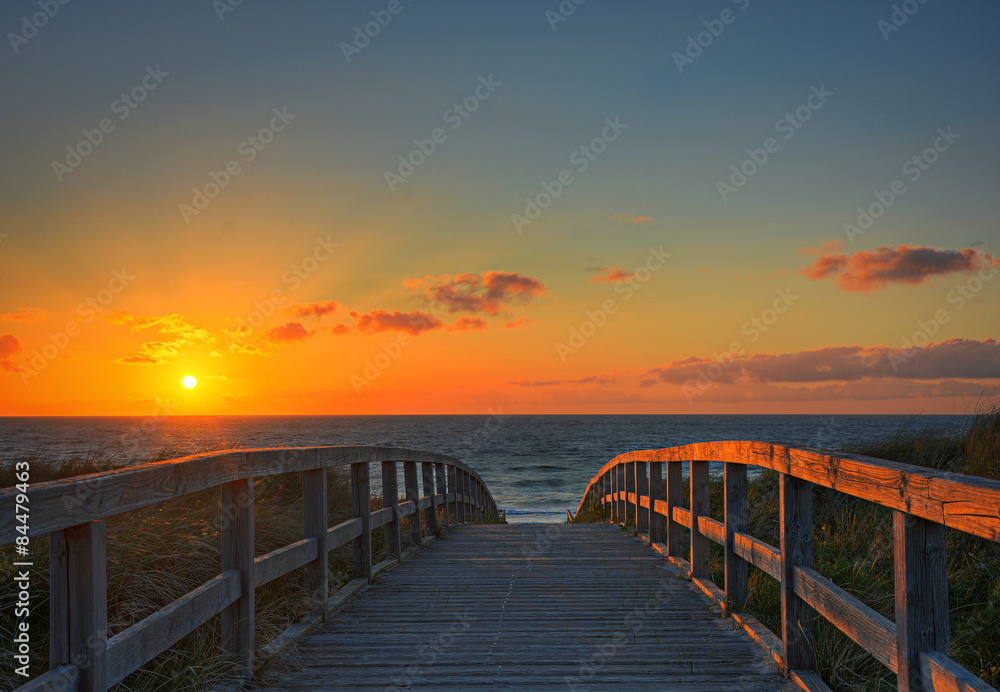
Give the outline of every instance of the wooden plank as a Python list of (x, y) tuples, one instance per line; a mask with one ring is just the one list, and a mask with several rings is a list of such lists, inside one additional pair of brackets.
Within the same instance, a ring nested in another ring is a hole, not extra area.
[(68, 583), (69, 625), (69, 643), (70, 659), (79, 669), (79, 687), (84, 690), (102, 692), (107, 689), (106, 667), (107, 610), (106, 557), (106, 528), (103, 521), (94, 521), (66, 529)]
[(455, 467), (450, 465), (446, 465), (447, 486), (450, 506), (449, 511), (449, 515), (451, 523), (459, 524), (462, 523), (458, 513), (457, 486), (457, 472)]
[(295, 569), (306, 566), (316, 561), (322, 555), (325, 560), (326, 552), (321, 552), (321, 541), (313, 536), (254, 558), (253, 583), (255, 589)]
[(638, 507), (635, 496), (636, 490), (636, 485), (635, 462), (628, 462), (624, 465), (625, 479), (626, 505), (626, 523), (636, 524)]
[(672, 507), (672, 515), (674, 522), (683, 527), (690, 529), (692, 525), (692, 520), (691, 513), (688, 509), (677, 506)]
[(922, 678), (925, 692), (998, 692), (995, 688), (989, 685), (941, 652), (925, 652), (920, 654)]
[(643, 498), (646, 502), (646, 508), (648, 504), (649, 487), (648, 489), (649, 478), (647, 474), (647, 467), (645, 461), (636, 461), (634, 465), (635, 478), (634, 483), (636, 489), (635, 492), (640, 498), (637, 502), (636, 516), (637, 514), (636, 524), (638, 533), (647, 533), (649, 529), (649, 516), (648, 509), (643, 510)]
[(618, 523), (623, 524), (627, 523), (627, 511), (625, 495), (627, 491), (626, 481), (626, 468), (624, 464), (620, 464), (615, 469), (617, 484), (616, 488), (617, 496), (617, 506), (618, 510), (617, 515), (617, 519)]
[(793, 587), (796, 594), (809, 605), (893, 672), (898, 671), (898, 658), (896, 648), (896, 625), (809, 567), (794, 566)]
[(65, 530), (59, 530), (50, 534), (49, 553), (49, 667), (54, 670), (70, 663), (69, 634), (68, 553)]
[(107, 644), (107, 685), (114, 685), (206, 622), (240, 597), (240, 573), (236, 570), (230, 570), (217, 576), (153, 614), (111, 638)]
[(650, 546), (654, 543), (658, 543), (662, 541), (662, 516), (658, 513), (656, 508), (658, 499), (660, 500), (663, 488), (663, 481), (662, 474), (663, 464), (657, 461), (650, 461), (648, 467), (649, 471), (648, 482), (650, 501), (650, 505), (648, 514), (649, 540)]
[(16, 688), (14, 692), (78, 692), (79, 688), (79, 669), (74, 665), (62, 665), (47, 672)]
[(395, 515), (395, 510), (391, 507), (386, 507), (372, 511), (370, 514), (370, 526), (372, 530), (391, 524), (393, 522)]
[(950, 648), (949, 613), (947, 571), (947, 532), (944, 526), (897, 510), (894, 514), (894, 560), (896, 640), (898, 657), (897, 688), (902, 692), (922, 692), (923, 688), (920, 656), (922, 652), (940, 652), (948, 655)]
[(368, 462), (360, 462), (351, 465), (351, 496), (352, 518), (361, 520), (361, 533), (352, 543), (353, 577), (372, 580), (371, 527), (370, 486)]
[(735, 550), (742, 558), (763, 571), (775, 579), (781, 581), (781, 562), (780, 551), (773, 547), (747, 534), (737, 533), (734, 542)]
[[(404, 493), (407, 500), (414, 503), (419, 510), (420, 496), (416, 464), (414, 461), (403, 461), (404, 475)], [(411, 522), (411, 541), (419, 544), (422, 534), (421, 517), (419, 511), (413, 515)]]
[(683, 544), (682, 525), (678, 523), (675, 517), (675, 509), (682, 509), (683, 491), (681, 462), (669, 462), (666, 465), (667, 473), (666, 501), (667, 505), (665, 515), (667, 519), (667, 529), (665, 539), (668, 550), (668, 555), (672, 557), (681, 557)]
[(458, 524), (464, 524), (466, 521), (466, 508), (463, 497), (464, 493), (464, 480), (462, 470), (455, 468), (453, 476), (449, 477), (454, 480), (454, 484), (456, 515)]
[(417, 504), (411, 501), (405, 501), (399, 503), (397, 507), (400, 519), (402, 518), (418, 512), (418, 508)]
[(825, 683), (819, 673), (813, 670), (803, 670), (790, 670), (789, 675), (790, 679), (797, 684), (800, 688), (809, 692), (832, 692), (831, 688)]
[(705, 461), (690, 461), (690, 489), (692, 530), (690, 536), (691, 553), (690, 557), (693, 577), (708, 577), (710, 573), (709, 565), (710, 561), (710, 550), (707, 536), (700, 529), (699, 516), (709, 516), (709, 464)]
[(427, 531), (433, 535), (437, 533), (437, 514), (436, 510), (434, 478), (434, 467), (432, 462), (422, 462), (421, 469), (423, 493), (429, 498), (429, 503), (427, 509), (425, 510), (424, 523), (427, 527)]
[(442, 463), (435, 463), (436, 489), (436, 493), (442, 496), (442, 517), (446, 525), (451, 523), (451, 519), (449, 515), (449, 505), (447, 501), (447, 486), (445, 465)]
[(622, 519), (619, 512), (618, 495), (618, 480), (619, 480), (617, 467), (614, 467), (607, 472), (610, 476), (612, 500), (612, 522), (616, 524), (622, 523)]
[[(328, 524), (327, 472), (325, 468), (302, 471), (303, 501), (303, 539), (310, 539), (316, 544), (309, 549), (313, 552), (312, 560), (305, 564), (303, 575), (305, 598), (312, 603), (312, 609), (320, 613), (328, 598), (328, 587), (329, 579), (326, 543)], [(255, 567), (255, 581), (258, 574)]]
[(329, 551), (342, 546), (362, 535), (364, 528), (360, 518), (351, 518), (327, 530), (327, 550)]
[(725, 536), (723, 544), (725, 549), (725, 587), (727, 612), (742, 611), (745, 607), (749, 594), (749, 566), (736, 550), (736, 535), (742, 533), (747, 533), (749, 526), (748, 497), (748, 479), (746, 466), (727, 462), (724, 467), (724, 526)]
[(809, 669), (814, 667), (814, 610), (794, 592), (795, 567), (811, 567), (813, 559), (812, 504), (812, 487), (810, 483), (782, 473), (779, 483), (779, 520), (781, 540), (780, 552), (782, 557), (781, 574), (781, 606), (782, 640), (785, 665), (791, 669)]
[(233, 481), (222, 486), (221, 510), (222, 514), (221, 545), (221, 568), (222, 574), (234, 569), (239, 575), (239, 598), (222, 609), (221, 620), (223, 657), (234, 668), (234, 674), (241, 677), (250, 675), (253, 669), (255, 618), (254, 580), (255, 576), (254, 549), (254, 509), (253, 478)]
[(700, 534), (709, 540), (723, 547), (726, 545), (726, 532), (725, 525), (719, 521), (706, 516), (698, 516), (698, 529)]
[(392, 516), (385, 529), (385, 539), (387, 553), (399, 560), (402, 554), (402, 550), (400, 526), (398, 480), (396, 461), (383, 461), (381, 467), (383, 506), (391, 510)]

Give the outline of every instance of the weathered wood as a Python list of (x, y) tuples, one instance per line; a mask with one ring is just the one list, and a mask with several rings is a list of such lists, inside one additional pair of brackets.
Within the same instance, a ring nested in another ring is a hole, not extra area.
[[(406, 499), (414, 503), (419, 511), (420, 500), (420, 495), (416, 463), (411, 461), (406, 461), (403, 463), (404, 473), (404, 491)], [(411, 539), (413, 543), (419, 544), (422, 536), (422, 526), (420, 514), (418, 510), (413, 516), (411, 520)]]
[(692, 525), (692, 516), (690, 510), (679, 506), (672, 507), (672, 516), (675, 522), (681, 526), (686, 528), (691, 529)]
[(370, 515), (370, 526), (372, 530), (391, 524), (395, 515), (394, 509), (390, 507), (385, 507), (377, 510), (373, 510)]
[(624, 523), (620, 513), (619, 496), (619, 479), (618, 466), (611, 468), (607, 473), (610, 477), (612, 500), (612, 521), (617, 524)]
[(662, 517), (656, 510), (656, 502), (661, 498), (663, 486), (662, 470), (663, 464), (657, 461), (650, 461), (649, 464), (648, 488), (650, 500), (650, 504), (648, 514), (649, 540), (650, 546), (654, 543), (658, 543), (662, 541)]
[(769, 575), (773, 578), (780, 581), (781, 577), (781, 562), (780, 551), (773, 547), (747, 534), (736, 533), (734, 543), (734, 549), (743, 559)]
[(709, 517), (709, 464), (705, 461), (691, 461), (690, 466), (690, 477), (691, 527), (690, 540), (691, 552), (690, 559), (693, 577), (708, 577), (710, 573), (709, 565), (710, 561), (710, 548), (707, 536), (699, 530), (698, 521), (699, 516)]
[(945, 526), (897, 510), (894, 514), (894, 559), (896, 640), (898, 657), (897, 685), (900, 692), (924, 692), (920, 654), (926, 652), (950, 653), (950, 641), (947, 569), (947, 535)]
[(898, 669), (898, 659), (896, 649), (896, 626), (891, 622), (809, 567), (795, 566), (793, 570), (794, 590), (800, 598), (883, 664), (895, 673)]
[(454, 524), (461, 523), (458, 512), (457, 489), (457, 471), (454, 466), (446, 465), (447, 488), (447, 492), (449, 496), (449, 514), (450, 522)]
[(236, 570), (229, 570), (217, 576), (153, 614), (111, 638), (107, 644), (107, 685), (114, 685), (188, 634), (193, 631), (240, 598), (240, 573)]
[(315, 537), (310, 537), (254, 558), (253, 579), (253, 584), (255, 588), (267, 583), (297, 568), (307, 566), (326, 554), (320, 550), (321, 541)]
[(402, 554), (401, 531), (400, 527), (398, 481), (396, 462), (392, 461), (383, 461), (381, 465), (383, 507), (390, 509), (392, 513), (391, 521), (385, 526), (385, 538), (387, 554), (399, 560)]
[(813, 670), (789, 670), (789, 678), (796, 683), (800, 688), (809, 692), (832, 692), (831, 688), (825, 683), (819, 673)]
[(17, 688), (15, 692), (76, 692), (80, 689), (79, 685), (80, 671), (76, 666), (67, 664), (50, 670)]
[(222, 486), (221, 509), (222, 514), (221, 547), (221, 569), (223, 573), (233, 569), (239, 573), (240, 596), (223, 610), (221, 616), (222, 646), (225, 658), (234, 669), (235, 674), (241, 676), (250, 675), (253, 667), (255, 620), (254, 574), (254, 509), (253, 478), (235, 480)]
[(681, 557), (683, 546), (682, 526), (674, 519), (674, 508), (682, 508), (683, 496), (682, 471), (681, 462), (668, 462), (666, 466), (667, 472), (666, 500), (667, 508), (665, 515), (667, 520), (665, 541), (668, 549), (668, 555), (672, 557)]
[[(646, 463), (642, 461), (636, 461), (634, 465), (635, 481), (634, 479), (635, 493), (642, 498), (644, 495), (647, 502), (649, 491), (648, 485), (649, 479), (648, 479)], [(637, 498), (636, 509), (636, 524), (638, 533), (647, 533), (649, 529), (649, 514), (648, 509), (643, 509), (643, 503), (641, 499)]]
[(701, 535), (711, 541), (721, 546), (725, 547), (726, 543), (726, 529), (723, 523), (708, 516), (700, 515), (698, 518), (698, 530)]
[(795, 567), (812, 567), (813, 553), (812, 508), (812, 485), (806, 481), (783, 474), (779, 481), (779, 517), (782, 565), (781, 578), (781, 612), (783, 653), (786, 666), (793, 669), (809, 669), (814, 667), (814, 611), (794, 590)]
[(364, 530), (362, 522), (360, 518), (351, 518), (327, 530), (327, 550), (329, 551), (342, 546), (362, 535)]
[(67, 553), (69, 624), (68, 640), (71, 662), (79, 668), (79, 688), (90, 692), (102, 692), (107, 689), (106, 667), (107, 610), (106, 557), (106, 528), (103, 521), (93, 521), (82, 525), (71, 527), (65, 530)]
[(361, 524), (361, 533), (352, 543), (353, 577), (372, 580), (371, 527), (370, 486), (368, 462), (360, 462), (351, 465), (351, 504), (352, 518), (360, 520)]
[(325, 468), (302, 471), (303, 501), (303, 535), (305, 539), (316, 539), (316, 558), (305, 565), (303, 575), (306, 598), (315, 604), (314, 609), (320, 612), (328, 599), (328, 562), (326, 544), (328, 524), (327, 472)]
[(455, 510), (456, 520), (458, 524), (464, 524), (466, 520), (465, 506), (463, 497), (464, 493), (464, 481), (461, 470), (455, 468), (452, 475), (449, 478), (449, 482), (454, 481), (455, 505)]
[(727, 462), (724, 467), (725, 543), (725, 582), (726, 604), (729, 612), (742, 611), (745, 607), (749, 592), (749, 573), (748, 564), (736, 550), (736, 534), (747, 532), (749, 527), (747, 466)]
[(434, 467), (432, 462), (423, 462), (421, 465), (422, 485), (424, 494), (429, 497), (430, 503), (428, 507), (425, 511), (425, 517), (424, 522), (427, 527), (428, 532), (432, 535), (436, 534), (437, 530), (437, 516), (435, 495), (434, 472)]
[(635, 525), (637, 518), (637, 511), (638, 507), (634, 497), (636, 490), (635, 482), (636, 478), (635, 473), (635, 462), (628, 462), (624, 465), (625, 481), (626, 504), (625, 506), (626, 522)]
[(447, 494), (446, 470), (444, 463), (435, 463), (436, 490), (437, 494), (444, 496), (442, 499), (442, 519), (446, 525), (450, 524), (451, 520), (449, 516), (449, 505), (446, 498)]
[(49, 535), (49, 668), (55, 669), (70, 663), (69, 633), (68, 552), (65, 530), (58, 530)]
[(924, 689), (930, 692), (998, 692), (995, 688), (986, 683), (941, 652), (926, 652), (920, 654), (922, 676)]

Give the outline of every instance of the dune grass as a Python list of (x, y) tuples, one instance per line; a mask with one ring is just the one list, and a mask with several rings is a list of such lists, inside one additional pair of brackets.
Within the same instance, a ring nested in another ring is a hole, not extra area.
[[(893, 533), (892, 510), (824, 488), (814, 487), (814, 569), (884, 616), (894, 621)], [(951, 657), (994, 687), (1000, 686), (1000, 559), (1000, 544), (948, 529), (948, 561), (951, 626)], [(916, 432), (906, 425), (890, 438), (859, 440), (839, 451), (1000, 480), (1000, 406), (993, 405), (975, 417), (967, 429), (959, 432), (935, 431)], [(817, 665), (825, 680), (835, 691), (889, 692), (896, 689), (896, 676), (818, 615), (817, 620)], [(750, 534), (776, 547), (779, 543), (778, 474), (767, 471), (749, 485)], [(753, 566), (750, 570), (750, 596), (746, 610), (780, 636), (779, 583)], [(716, 585), (724, 584), (724, 561), (722, 548), (712, 543), (711, 573)], [(723, 489), (720, 481), (711, 484), (711, 515), (722, 521)], [(605, 521), (608, 515), (595, 506), (577, 516), (577, 521)], [(685, 555), (689, 538), (685, 530)], [(685, 504), (690, 492), (685, 488)]]
[[(108, 637), (117, 634), (217, 575), (220, 570), (220, 490), (215, 488), (107, 519)], [(203, 690), (225, 681), (220, 656), (220, 635), (217, 616), (111, 689), (144, 692), (175, 690)], [(301, 474), (292, 473), (260, 478), (254, 483), (256, 555), (260, 555), (303, 538)], [(256, 589), (256, 644), (258, 649), (306, 614), (301, 568)], [(30, 623), (33, 677), (48, 669), (48, 536), (32, 538), (28, 560), (34, 561)], [(174, 450), (165, 450), (151, 458), (124, 460), (99, 453), (54, 464), (38, 457), (30, 458), (32, 484), (181, 456)], [(349, 474), (346, 468), (328, 472), (329, 526), (350, 518)], [(12, 560), (0, 560), (0, 640), (12, 642), (13, 604), (16, 598)], [(330, 594), (353, 579), (351, 548), (347, 544), (329, 553)], [(15, 675), (10, 664), (0, 667), (0, 689), (10, 689), (28, 681)], [(383, 529), (376, 529), (372, 536), (373, 564), (386, 557)], [(0, 488), (15, 485), (13, 460), (0, 464)], [(411, 545), (411, 516), (401, 520), (403, 549)], [(382, 507), (380, 497), (372, 497), (372, 510)], [(438, 521), (439, 535), (443, 533), (443, 521)], [(4, 546), (6, 556), (13, 546)]]

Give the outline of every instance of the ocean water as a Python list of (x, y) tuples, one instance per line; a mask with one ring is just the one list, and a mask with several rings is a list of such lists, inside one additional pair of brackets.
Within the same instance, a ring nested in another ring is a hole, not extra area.
[(557, 522), (565, 520), (567, 508), (574, 511), (592, 475), (615, 455), (632, 450), (667, 447), (693, 442), (717, 440), (761, 440), (836, 450), (855, 440), (892, 435), (903, 429), (960, 429), (968, 423), (969, 416), (833, 415), (499, 415), (485, 416), (432, 415), (422, 416), (183, 416), (156, 418), (130, 417), (0, 418), (0, 464), (33, 455), (42, 460), (80, 457), (98, 451), (133, 459), (167, 451), (176, 456), (229, 447), (260, 447), (359, 444), (399, 446), (451, 454), (478, 470), (511, 522)]

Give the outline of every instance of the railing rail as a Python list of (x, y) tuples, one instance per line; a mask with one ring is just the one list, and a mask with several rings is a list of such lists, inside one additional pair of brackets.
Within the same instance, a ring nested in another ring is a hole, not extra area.
[[(457, 459), (450, 456), (401, 448), (360, 446), (236, 450), (198, 455), (32, 485), (30, 491), (32, 521), (27, 536), (50, 535), (50, 670), (17, 689), (21, 692), (41, 690), (104, 691), (216, 615), (221, 614), (223, 655), (244, 675), (254, 664), (254, 589), (302, 566), (308, 602), (319, 604), (310, 622), (323, 622), (331, 606), (328, 591), (328, 552), (346, 544), (352, 544), (354, 581), (341, 591), (354, 592), (373, 579), (371, 532), (385, 526), (387, 552), (392, 562), (403, 560), (399, 519), (412, 515), (412, 540), (418, 546), (423, 545), (422, 526), (435, 530), (440, 508), (448, 523), (462, 523), (499, 515), (499, 508), (479, 474)], [(215, 487), (221, 487), (221, 562), (219, 575), (108, 640), (104, 518)], [(254, 555), (254, 479), (292, 471), (302, 473), (304, 538), (261, 556)], [(327, 526), (327, 470), (339, 467), (350, 468), (351, 518), (335, 526)], [(381, 464), (384, 508), (371, 511), (370, 463)], [(0, 513), (12, 517), (17, 499), (17, 489), (0, 489)], [(12, 522), (0, 525), (0, 545), (13, 542), (18, 535)], [(399, 502), (397, 465), (403, 464), (405, 501)], [(302, 635), (304, 624), (293, 626)]]
[[(613, 458), (589, 482), (576, 513), (597, 504), (609, 507), (613, 522), (635, 524), (638, 532), (714, 599), (806, 689), (827, 689), (814, 669), (814, 620), (817, 612), (897, 674), (899, 691), (996, 691), (950, 658), (946, 527), (1000, 543), (1000, 482), (867, 457), (753, 441), (724, 441), (629, 452)], [(893, 509), (894, 543), (895, 623), (879, 614), (812, 569), (812, 486), (816, 484)], [(747, 465), (769, 469), (779, 473), (780, 546), (774, 547), (748, 535)], [(755, 566), (781, 583), (781, 638), (750, 616), (741, 613), (748, 598), (748, 565)], [(709, 517), (709, 462), (724, 463), (724, 522)], [(722, 545), (725, 558), (724, 590), (716, 586), (709, 574), (709, 541)], [(683, 507), (682, 467), (689, 464), (690, 508)], [(690, 532), (690, 553), (687, 560), (681, 554), (684, 528)], [(665, 498), (658, 497), (666, 478)]]

